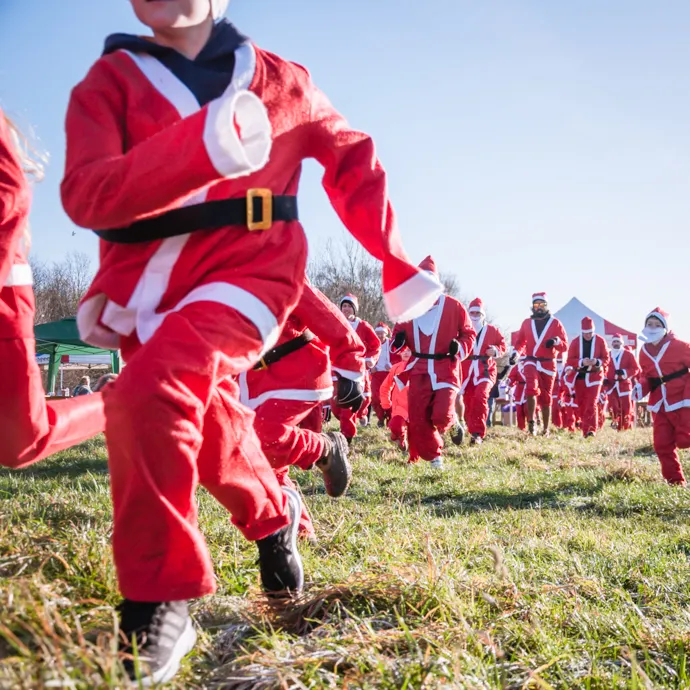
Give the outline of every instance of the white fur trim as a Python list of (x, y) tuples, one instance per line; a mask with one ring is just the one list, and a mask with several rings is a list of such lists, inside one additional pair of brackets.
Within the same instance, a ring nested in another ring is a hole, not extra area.
[(5, 282), (4, 287), (10, 287), (27, 286), (33, 284), (33, 277), (31, 268), (29, 264), (15, 264), (11, 266)]
[(429, 310), (443, 293), (443, 287), (438, 279), (422, 270), (392, 290), (384, 294), (384, 300), (387, 311), (392, 321), (396, 323), (409, 321), (421, 316)]
[(557, 346), (561, 344), (561, 340), (559, 336), (557, 336), (553, 338), (554, 341), (554, 345)]
[(360, 383), (364, 383), (365, 377), (364, 373), (358, 372), (354, 372), (342, 369), (335, 367), (331, 367), (332, 371), (338, 374), (342, 377), (355, 382)]
[[(266, 108), (258, 96), (248, 91), (231, 93), (209, 103), (203, 137), (207, 152), (212, 163), (218, 172), (226, 178), (234, 178), (250, 174), (264, 167), (269, 158), (272, 142), (272, 129)], [(239, 137), (235, 125), (236, 121), (240, 131)]]
[(591, 329), (582, 329), (582, 334), (591, 334), (595, 332), (595, 329), (593, 328)]
[(104, 307), (107, 302), (106, 295), (99, 293), (82, 302), (78, 307), (76, 319), (77, 327), (80, 337), (83, 341), (93, 346), (108, 349), (118, 349), (120, 345), (120, 338), (119, 334), (107, 329), (100, 325), (99, 320)]
[(664, 329), (668, 330), (668, 326), (667, 319), (660, 312), (654, 311), (648, 314), (645, 319), (645, 323), (649, 318), (653, 317), (658, 319), (663, 325)]
[(247, 383), (246, 373), (241, 373), (238, 378), (240, 393), (240, 402), (250, 409), (255, 410), (262, 404), (270, 400), (288, 400), (314, 402), (321, 402), (329, 400), (333, 397), (334, 391), (332, 387), (324, 389), (280, 389), (267, 391), (254, 398), (250, 398)]

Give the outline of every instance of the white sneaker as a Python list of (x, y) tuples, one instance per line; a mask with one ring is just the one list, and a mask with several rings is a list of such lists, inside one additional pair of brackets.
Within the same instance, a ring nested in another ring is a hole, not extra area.
[(443, 458), (441, 457), (437, 457), (430, 463), (431, 467), (435, 469), (442, 470), (444, 467)]

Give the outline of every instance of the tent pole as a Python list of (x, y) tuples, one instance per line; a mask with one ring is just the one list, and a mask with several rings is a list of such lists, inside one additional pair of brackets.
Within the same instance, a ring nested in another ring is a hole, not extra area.
[(48, 377), (48, 392), (51, 396), (55, 394), (56, 377), (57, 373), (56, 369), (57, 361), (57, 345), (53, 345), (51, 351), (49, 360)]
[(113, 374), (120, 374), (121, 363), (120, 354), (119, 350), (115, 351), (111, 351), (111, 366)]

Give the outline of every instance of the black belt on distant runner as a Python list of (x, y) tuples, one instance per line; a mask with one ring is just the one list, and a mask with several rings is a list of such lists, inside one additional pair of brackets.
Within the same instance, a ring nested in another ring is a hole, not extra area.
[(440, 353), (436, 354), (418, 353), (413, 351), (412, 354), (413, 357), (426, 360), (438, 360), (451, 359), (454, 357), (449, 353)]
[(550, 358), (531, 356), (527, 356), (526, 355), (525, 360), (535, 362), (553, 362), (555, 358)]
[(474, 355), (470, 355), (467, 359), (471, 361), (486, 361), (490, 359), (490, 357), (486, 356)]
[(649, 379), (650, 387), (651, 391), (654, 391), (662, 385), (671, 381), (682, 377), (690, 373), (690, 368), (686, 367), (685, 368), (664, 376), (660, 377), (650, 377)]
[(275, 196), (267, 189), (250, 189), (244, 198), (223, 199), (177, 208), (155, 217), (135, 222), (127, 227), (95, 231), (95, 234), (105, 241), (118, 244), (134, 244), (164, 239), (203, 230), (215, 230), (229, 226), (243, 226), (250, 231), (270, 229), (273, 223), (279, 221), (285, 222), (298, 220), (297, 196)]
[(270, 350), (264, 356), (253, 368), (255, 370), (262, 370), (266, 369), (271, 365), (305, 346), (315, 338), (314, 334), (310, 330), (305, 330), (302, 334), (286, 342), (281, 344)]

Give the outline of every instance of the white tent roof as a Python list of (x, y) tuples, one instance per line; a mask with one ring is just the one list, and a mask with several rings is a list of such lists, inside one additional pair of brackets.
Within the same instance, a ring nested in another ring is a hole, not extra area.
[(617, 326), (603, 317), (574, 297), (563, 307), (554, 314), (562, 323), (571, 342), (581, 334), (581, 322), (583, 318), (588, 316), (593, 320), (595, 327), (595, 332), (605, 337), (609, 345), (614, 334), (619, 334), (623, 336), (624, 344), (632, 348), (637, 348), (637, 334)]

